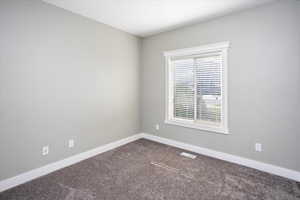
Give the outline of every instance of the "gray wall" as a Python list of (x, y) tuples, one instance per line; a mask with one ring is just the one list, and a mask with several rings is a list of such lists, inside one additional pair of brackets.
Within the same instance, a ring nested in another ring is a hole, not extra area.
[[(228, 153), (300, 171), (300, 161), (299, 157), (300, 147), (299, 143), (300, 139), (300, 38), (300, 1), (286, 0), (221, 18), (211, 21), (164, 33), (144, 39), (142, 43), (142, 73), (141, 101), (142, 131), (211, 149)], [(229, 127), (230, 135), (225, 135), (164, 124), (165, 96), (165, 76), (163, 51), (190, 47), (223, 41), (231, 41), (231, 47), (229, 53)], [(258, 153), (254, 151), (254, 142), (262, 142), (264, 152)], [(160, 131), (155, 130), (155, 123), (160, 123)]]
[[(47, 4), (37, 0), (0, 0), (0, 149), (0, 180), (41, 166), (125, 137), (139, 132), (139, 63), (140, 39), (131, 35)], [(47, 157), (41, 155), (42, 145), (50, 145), (50, 153)], [(75, 149), (67, 149), (67, 142), (69, 138), (75, 138)]]

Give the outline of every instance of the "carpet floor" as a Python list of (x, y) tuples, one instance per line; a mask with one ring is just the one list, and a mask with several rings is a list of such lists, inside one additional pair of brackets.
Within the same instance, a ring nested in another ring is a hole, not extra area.
[(180, 156), (180, 154), (183, 150), (142, 139), (123, 146), (116, 149), (99, 155), (19, 186), (4, 192), (0, 194), (0, 200), (300, 200), (300, 183), (277, 176), (227, 162), (197, 154), (197, 159), (191, 159)]

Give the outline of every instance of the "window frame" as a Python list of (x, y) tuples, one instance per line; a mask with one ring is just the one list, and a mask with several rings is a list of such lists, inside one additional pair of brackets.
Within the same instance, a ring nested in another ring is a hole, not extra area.
[[(189, 48), (167, 51), (163, 52), (165, 59), (165, 82), (166, 88), (165, 95), (165, 123), (167, 124), (176, 125), (184, 127), (202, 130), (212, 132), (225, 134), (229, 134), (228, 123), (228, 50), (231, 43), (227, 41), (218, 43)], [(215, 52), (219, 53), (222, 57), (222, 73), (221, 77), (222, 81), (221, 90), (222, 99), (221, 120), (221, 126), (214, 126), (207, 123), (203, 124), (199, 123), (195, 123), (193, 120), (175, 119), (171, 118), (173, 110), (174, 105), (173, 98), (173, 86), (169, 86), (173, 77), (169, 75), (172, 73), (171, 58), (191, 56), (193, 57), (200, 56), (204, 54), (210, 54)]]

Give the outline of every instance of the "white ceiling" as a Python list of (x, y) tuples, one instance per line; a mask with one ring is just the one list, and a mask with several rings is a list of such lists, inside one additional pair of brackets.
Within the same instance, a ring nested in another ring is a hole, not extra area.
[(135, 35), (144, 37), (190, 24), (210, 19), (234, 12), (243, 10), (274, 1), (276, 0), (42, 0), (44, 1), (57, 6), (100, 22)]

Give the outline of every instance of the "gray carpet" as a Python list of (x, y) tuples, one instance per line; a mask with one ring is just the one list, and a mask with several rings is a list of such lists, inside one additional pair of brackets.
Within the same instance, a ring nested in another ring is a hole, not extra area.
[(245, 167), (200, 155), (194, 160), (183, 157), (179, 155), (182, 150), (142, 139), (110, 151), (99, 155), (79, 163), (17, 187), (0, 194), (0, 200), (245, 200), (296, 200), (300, 200), (300, 184), (296, 182), (280, 177)]

